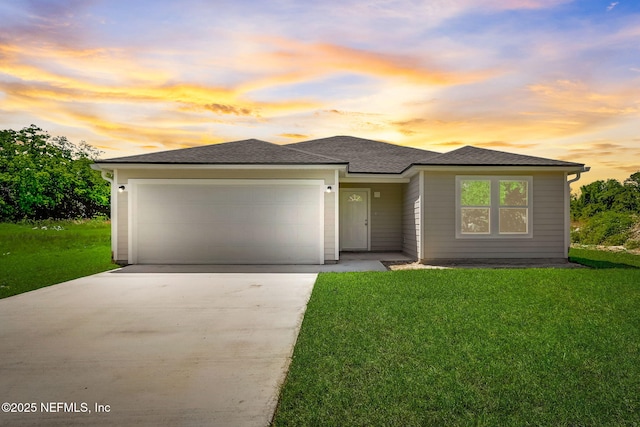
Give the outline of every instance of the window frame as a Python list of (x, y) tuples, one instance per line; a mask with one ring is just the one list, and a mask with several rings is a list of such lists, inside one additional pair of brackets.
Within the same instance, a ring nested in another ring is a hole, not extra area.
[[(533, 176), (517, 175), (457, 175), (455, 178), (455, 232), (456, 239), (527, 239), (533, 237)], [(462, 212), (463, 208), (475, 208), (475, 206), (462, 206), (461, 201), (462, 196), (461, 191), (461, 183), (468, 180), (473, 181), (490, 181), (489, 231), (488, 233), (464, 233), (461, 226)], [(523, 181), (527, 182), (527, 204), (523, 206), (500, 205), (500, 181)], [(500, 208), (507, 209), (527, 209), (527, 233), (508, 232), (500, 233)]]

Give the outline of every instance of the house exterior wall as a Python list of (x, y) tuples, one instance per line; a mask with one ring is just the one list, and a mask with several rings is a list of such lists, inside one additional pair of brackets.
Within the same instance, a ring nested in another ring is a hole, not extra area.
[(424, 176), (424, 196), (425, 210), (423, 239), (425, 243), (422, 260), (518, 258), (542, 258), (553, 259), (568, 258), (564, 240), (564, 208), (565, 204), (564, 197), (565, 178), (563, 172), (534, 172), (508, 173), (509, 176), (520, 175), (533, 177), (531, 213), (533, 217), (532, 229), (534, 234), (529, 238), (456, 238), (456, 188), (455, 179), (456, 175), (484, 175), (495, 176), (501, 174), (479, 173), (440, 173), (425, 171)]
[[(382, 183), (340, 183), (340, 189), (357, 188), (369, 188), (371, 196), (370, 205), (371, 212), (369, 217), (370, 235), (371, 241), (370, 243), (371, 251), (402, 251), (402, 225), (403, 215), (402, 204), (404, 188), (404, 184)], [(375, 197), (375, 193), (379, 193), (379, 197)]]
[[(190, 169), (183, 170), (177, 169), (119, 169), (116, 174), (117, 180), (115, 186), (126, 185), (129, 179), (320, 179), (324, 180), (326, 185), (338, 186), (335, 180), (335, 172), (331, 170), (309, 170), (287, 169), (261, 170), (249, 169), (245, 170), (239, 169), (210, 169), (206, 170)], [(324, 206), (324, 250), (325, 262), (336, 261), (335, 251), (337, 243), (335, 237), (336, 221), (335, 212), (337, 192), (325, 193)], [(128, 250), (128, 192), (116, 193), (117, 201), (117, 251), (117, 262), (126, 263), (129, 255)]]
[(421, 221), (420, 174), (413, 176), (408, 184), (404, 184), (404, 188), (402, 206), (402, 250), (408, 255), (417, 259), (419, 253), (418, 249), (420, 241), (420, 225)]

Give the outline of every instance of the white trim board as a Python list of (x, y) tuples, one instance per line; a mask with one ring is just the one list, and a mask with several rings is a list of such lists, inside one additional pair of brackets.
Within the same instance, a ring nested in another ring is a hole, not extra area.
[(249, 170), (253, 169), (258, 170), (339, 170), (346, 171), (346, 165), (332, 165), (312, 164), (308, 165), (302, 164), (212, 164), (155, 164), (133, 163), (98, 163), (91, 165), (101, 170), (127, 169), (140, 170), (146, 169), (159, 170), (230, 170)]

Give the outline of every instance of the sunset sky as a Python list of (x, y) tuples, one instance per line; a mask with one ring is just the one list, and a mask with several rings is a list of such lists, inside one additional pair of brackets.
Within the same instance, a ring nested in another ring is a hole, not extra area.
[(108, 0), (0, 0), (0, 129), (19, 129), (33, 124), (75, 142), (84, 141), (103, 150), (105, 158), (252, 138), (281, 144), (336, 135), (350, 135), (443, 152), (467, 145), (580, 162), (593, 167), (578, 184), (606, 178), (624, 179), (640, 169), (640, 1), (558, 0), (324, 0), (320, 1)]

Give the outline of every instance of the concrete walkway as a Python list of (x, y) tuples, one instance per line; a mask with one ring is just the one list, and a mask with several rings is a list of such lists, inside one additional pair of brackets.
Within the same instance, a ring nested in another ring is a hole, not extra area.
[(380, 261), (374, 260), (355, 260), (341, 262), (337, 264), (313, 265), (129, 265), (113, 272), (117, 273), (228, 273), (310, 273), (333, 272), (353, 272), (376, 271), (387, 271), (387, 269)]
[[(0, 413), (0, 425), (14, 426), (31, 425), (63, 426), (88, 425), (184, 426), (267, 426), (277, 403), (279, 387), (284, 379), (306, 306), (316, 278), (315, 274), (125, 274), (103, 273), (0, 300), (0, 401), (19, 404), (33, 403), (32, 413)], [(24, 405), (14, 408), (24, 412)]]
[(340, 254), (340, 261), (334, 264), (316, 265), (130, 265), (115, 271), (115, 273), (307, 273), (385, 271), (389, 270), (380, 261), (405, 262), (412, 262), (411, 258), (399, 252), (345, 252)]

